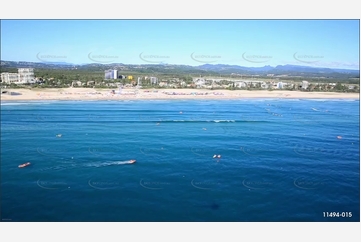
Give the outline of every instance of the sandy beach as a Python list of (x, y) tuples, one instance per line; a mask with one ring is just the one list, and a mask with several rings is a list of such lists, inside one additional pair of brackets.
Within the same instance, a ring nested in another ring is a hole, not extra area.
[[(271, 91), (265, 90), (256, 91), (236, 90), (235, 91), (229, 90), (187, 89), (124, 89), (119, 92), (118, 90), (106, 89), (80, 88), (65, 88), (61, 89), (54, 88), (50, 89), (2, 89), (1, 99), (2, 101), (41, 100), (130, 100), (183, 99), (200, 99), (211, 100), (234, 99), (257, 98), (272, 98), (319, 99), (359, 99), (359, 93), (347, 93), (325, 92), (309, 92), (293, 91), (275, 90)], [(7, 91), (7, 93), (2, 92)]]

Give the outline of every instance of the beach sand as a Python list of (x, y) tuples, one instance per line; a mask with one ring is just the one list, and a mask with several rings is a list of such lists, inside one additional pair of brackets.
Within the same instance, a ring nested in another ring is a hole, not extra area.
[[(42, 100), (133, 100), (180, 99), (220, 100), (225, 99), (273, 98), (318, 99), (359, 99), (360, 93), (316, 92), (307, 92), (295, 91), (275, 90), (271, 91), (265, 90), (250, 91), (242, 90), (223, 90), (189, 89), (123, 89), (120, 94), (117, 89), (113, 94), (111, 89), (76, 88), (65, 88), (61, 89), (53, 88), (47, 89), (2, 89), (1, 92), (6, 91), (9, 93), (1, 94), (1, 101)], [(19, 95), (10, 95), (9, 92), (17, 93)]]

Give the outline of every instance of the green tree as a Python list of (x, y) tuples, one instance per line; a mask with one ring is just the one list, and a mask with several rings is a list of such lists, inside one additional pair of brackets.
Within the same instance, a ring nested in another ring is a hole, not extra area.
[(335, 85), (334, 90), (337, 91), (341, 91), (342, 92), (343, 91), (347, 91), (348, 87), (347, 87), (339, 82)]

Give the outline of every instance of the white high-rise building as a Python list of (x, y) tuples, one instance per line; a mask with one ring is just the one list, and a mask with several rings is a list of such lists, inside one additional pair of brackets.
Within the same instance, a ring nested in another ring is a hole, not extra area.
[(150, 80), (151, 84), (157, 84), (157, 80), (158, 81), (157, 77), (150, 77)]
[(34, 73), (33, 68), (18, 68), (18, 73), (9, 73), (7, 72), (1, 73), (1, 79), (3, 83), (12, 84), (10, 83), (21, 84), (34, 83)]
[(24, 84), (25, 83), (32, 83), (34, 80), (34, 72), (33, 68), (18, 68), (19, 80), (19, 82)]
[(116, 79), (118, 78), (117, 74), (117, 70), (106, 70), (105, 73), (105, 79)]

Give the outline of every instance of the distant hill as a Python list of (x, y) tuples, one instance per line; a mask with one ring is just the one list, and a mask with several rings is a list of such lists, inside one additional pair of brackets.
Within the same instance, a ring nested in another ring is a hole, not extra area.
[(217, 64), (211, 65), (213, 64), (205, 64), (197, 67), (198, 68), (204, 70), (214, 71), (219, 72), (265, 72), (269, 71), (273, 69), (274, 68), (268, 65), (263, 67), (246, 67), (235, 65)]
[(229, 71), (235, 72), (240, 71), (257, 73), (266, 72), (270, 74), (291, 73), (342, 73), (359, 74), (359, 70), (340, 69), (324, 68), (310, 67), (306, 66), (290, 65), (279, 65), (275, 67), (272, 67), (268, 65), (261, 67), (245, 67), (236, 65), (214, 64), (216, 65), (209, 64), (198, 66), (198, 68), (205, 70), (220, 72), (224, 72)]
[(65, 68), (63, 67), (68, 68), (71, 66), (75, 66), (74, 64), (63, 62), (34, 62), (18, 61), (20, 62), (12, 61), (1, 61), (0, 67), (1, 65), (2, 69), (3, 67), (10, 68), (47, 68), (54, 69)]
[(27, 62), (23, 61), (19, 62), (11, 61), (1, 61), (1, 67), (2, 71), (11, 68), (17, 68), (26, 67), (44, 69), (77, 69), (93, 71), (101, 71), (109, 69), (115, 69), (141, 73), (156, 73), (169, 74), (198, 75), (212, 75), (223, 74), (228, 75), (232, 74), (247, 75), (259, 75), (263, 76), (271, 74), (276, 75), (295, 76), (299, 77), (348, 78), (359, 78), (360, 74), (359, 70), (338, 69), (328, 68), (321, 68), (305, 66), (291, 65), (279, 65), (275, 67), (267, 65), (260, 67), (247, 67), (235, 65), (217, 64), (205, 64), (197, 66), (181, 65), (174, 65), (162, 63), (160, 64), (148, 64), (140, 65), (117, 63), (105, 64), (95, 63), (78, 65), (64, 62)]

